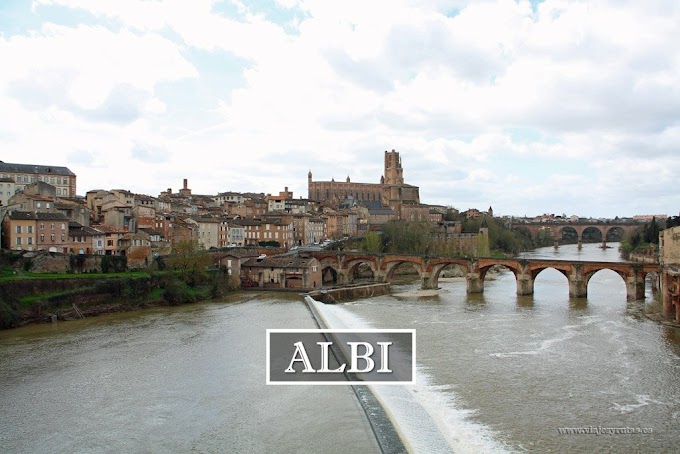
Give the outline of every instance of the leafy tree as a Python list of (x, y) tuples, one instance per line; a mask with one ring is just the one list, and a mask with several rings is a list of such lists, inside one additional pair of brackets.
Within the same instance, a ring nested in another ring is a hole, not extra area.
[(207, 251), (195, 241), (188, 240), (184, 240), (177, 243), (172, 254), (166, 258), (165, 262), (168, 267), (179, 271), (182, 279), (190, 286), (195, 286), (206, 281), (208, 277), (207, 267), (213, 265), (213, 259)]
[(380, 235), (374, 232), (368, 232), (365, 236), (362, 243), (360, 245), (360, 249), (369, 253), (373, 253), (374, 254), (383, 252), (383, 248), (382, 241)]
[(383, 228), (383, 240), (386, 252), (391, 253), (418, 254), (425, 254), (429, 253), (432, 242), (430, 224), (426, 222), (418, 221), (409, 222), (397, 221), (389, 221)]

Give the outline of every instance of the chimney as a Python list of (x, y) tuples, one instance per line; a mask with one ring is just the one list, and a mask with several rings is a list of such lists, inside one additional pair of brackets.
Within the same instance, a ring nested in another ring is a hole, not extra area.
[(183, 188), (186, 189), (188, 188), (188, 179), (185, 178), (183, 181)]

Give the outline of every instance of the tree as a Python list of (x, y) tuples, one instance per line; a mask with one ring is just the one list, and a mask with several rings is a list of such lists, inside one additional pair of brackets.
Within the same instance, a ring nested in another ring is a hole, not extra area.
[(360, 246), (361, 249), (369, 253), (378, 254), (376, 253), (381, 253), (383, 249), (382, 242), (380, 235), (374, 232), (368, 232), (365, 236), (363, 241)]
[(195, 286), (206, 281), (208, 277), (207, 268), (212, 265), (214, 261), (210, 255), (197, 241), (185, 240), (179, 242), (175, 245), (173, 254), (164, 261), (169, 268), (179, 271), (182, 279), (190, 286)]

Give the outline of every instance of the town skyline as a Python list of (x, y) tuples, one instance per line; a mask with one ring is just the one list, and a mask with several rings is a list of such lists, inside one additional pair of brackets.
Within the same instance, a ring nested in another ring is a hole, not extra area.
[(445, 1), (343, 2), (340, 6), (316, 1), (277, 0), (266, 5), (236, 1), (98, 3), (79, 0), (10, 1), (0, 6), (0, 57), (5, 64), (0, 79), (0, 142), (3, 146), (2, 162), (66, 166), (78, 175), (78, 195), (90, 190), (119, 188), (155, 197), (169, 187), (177, 190), (186, 177), (194, 193), (249, 192), (276, 194), (287, 186), (297, 197), (307, 197), (307, 172), (312, 171), (314, 179), (378, 183), (382, 174), (382, 152), (394, 149), (403, 157), (405, 182), (420, 187), (421, 203), (484, 210), (491, 206), (498, 215), (533, 216), (548, 213), (610, 218), (649, 214), (678, 215), (680, 194), (672, 189), (680, 168), (680, 92), (680, 51), (673, 43), (680, 40), (680, 10), (672, 2), (562, 1)]

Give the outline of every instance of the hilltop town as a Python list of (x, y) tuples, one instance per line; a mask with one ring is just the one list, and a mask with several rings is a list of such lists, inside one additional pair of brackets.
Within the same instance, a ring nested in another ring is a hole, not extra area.
[[(156, 256), (170, 254), (177, 243), (189, 240), (206, 249), (272, 246), (288, 250), (296, 246), (318, 244), (329, 240), (362, 236), (373, 230), (378, 230), (390, 220), (427, 221), (433, 225), (439, 238), (455, 245), (462, 250), (471, 248), (470, 236), (462, 233), (460, 221), (450, 221), (461, 213), (451, 207), (421, 203), (418, 187), (405, 183), (401, 159), (397, 151), (384, 151), (385, 165), (384, 173), (376, 183), (361, 183), (349, 181), (313, 181), (311, 170), (308, 175), (308, 194), (297, 198), (287, 188), (275, 195), (261, 193), (221, 192), (214, 195), (194, 194), (186, 178), (178, 191), (168, 188), (159, 192), (158, 196), (134, 193), (125, 189), (90, 189), (82, 196), (77, 195), (77, 175), (68, 168), (38, 164), (18, 164), (0, 163), (0, 183), (2, 219), (2, 249), (27, 251), (48, 251), (61, 253), (126, 256), (130, 266), (135, 267), (147, 264)], [(525, 221), (577, 222), (578, 217), (565, 218), (553, 215), (542, 215)], [(485, 212), (472, 207), (461, 214), (466, 218), (494, 217), (490, 206)]]

